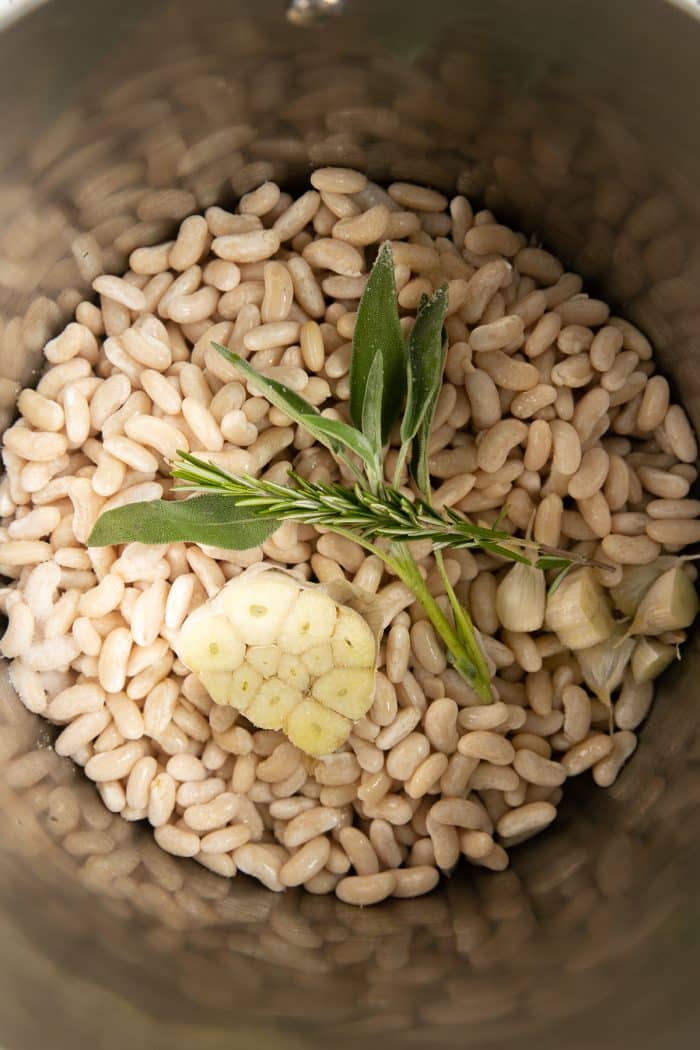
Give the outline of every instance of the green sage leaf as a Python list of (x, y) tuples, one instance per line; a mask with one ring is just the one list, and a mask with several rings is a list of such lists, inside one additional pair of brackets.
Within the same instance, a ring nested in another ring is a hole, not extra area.
[[(432, 427), (437, 401), (437, 393), (428, 410), (422, 419), (412, 443), (412, 455), (410, 467), (411, 473), (421, 493), (430, 499), (429, 447)], [(443, 364), (447, 349), (447, 340), (443, 341)]]
[(381, 358), (376, 355), (370, 368), (362, 412), (362, 431), (372, 447), (379, 463), (383, 458), (382, 417), (383, 377)]
[(341, 446), (357, 455), (370, 467), (374, 466), (374, 453), (370, 444), (361, 432), (341, 421), (325, 417), (318, 414), (309, 425), (305, 418), (298, 421), (304, 426), (320, 441), (337, 454)]
[(401, 411), (406, 386), (406, 357), (399, 319), (392, 251), (387, 241), (379, 251), (360, 302), (355, 325), (350, 372), (350, 406), (351, 418), (358, 429), (363, 427), (364, 404), (368, 391), (370, 374), (375, 358), (379, 358), (382, 378), (382, 390), (381, 436), (383, 445), (387, 441), (392, 427)]
[(161, 500), (133, 503), (108, 511), (98, 519), (88, 539), (87, 546), (107, 546), (137, 541), (146, 544), (155, 544), (185, 541), (234, 550), (244, 550), (261, 545), (279, 525), (278, 521), (262, 517), (248, 507), (238, 507), (234, 497), (226, 495), (202, 495), (183, 500)]
[(408, 380), (406, 405), (401, 426), (401, 442), (409, 442), (415, 437), (426, 415), (432, 415), (442, 383), (446, 347), (443, 338), (443, 328), (448, 302), (448, 285), (442, 285), (431, 298), (424, 297), (418, 311), (408, 342), (407, 374)]
[(368, 465), (374, 466), (374, 452), (370, 444), (360, 431), (342, 421), (330, 420), (325, 417), (311, 404), (298, 394), (279, 382), (264, 376), (239, 356), (217, 343), (213, 343), (214, 348), (243, 375), (257, 387), (272, 404), (304, 428), (321, 443), (337, 456), (341, 456), (347, 450), (354, 452)]
[(447, 349), (447, 341), (443, 329), (448, 298), (447, 287), (443, 285), (432, 298), (421, 304), (409, 342), (409, 398), (411, 410), (408, 422), (402, 428), (402, 442), (404, 447), (412, 440), (411, 473), (421, 493), (430, 498), (429, 448), (432, 425), (442, 380)]

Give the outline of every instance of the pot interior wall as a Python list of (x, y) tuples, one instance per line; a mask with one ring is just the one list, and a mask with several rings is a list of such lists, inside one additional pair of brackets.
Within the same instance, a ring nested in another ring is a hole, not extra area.
[[(162, 240), (185, 213), (234, 198), (268, 177), (297, 186), (313, 166), (338, 163), (362, 168), (379, 181), (407, 179), (465, 193), (540, 238), (647, 333), (696, 425), (700, 423), (698, 176), (700, 153), (696, 116), (700, 22), (661, 0), (569, 2), (485, 0), (428, 5), (348, 0), (346, 15), (314, 29), (290, 27), (279, 2), (61, 0), (42, 7), (0, 34), (0, 423), (11, 421), (17, 390), (35, 374), (44, 341), (67, 319), (100, 268), (120, 273), (133, 246)], [(546, 839), (518, 849), (512, 869), (500, 875), (458, 875), (427, 900), (394, 902), (365, 912), (293, 891), (279, 897), (239, 879), (232, 883), (158, 853), (136, 827), (98, 811), (92, 789), (50, 751), (48, 734), (15, 700), (3, 667), (0, 697), (0, 1039), (9, 1050), (88, 1043), (118, 1047), (302, 1047), (325, 1041), (432, 1045), (509, 1046), (524, 1040), (577, 1047), (689, 1045), (697, 1016), (699, 901), (698, 645), (690, 642), (682, 664), (667, 676), (635, 760), (607, 794), (579, 785)], [(73, 785), (120, 852), (126, 875), (118, 886), (63, 849), (44, 812), (47, 788)], [(153, 194), (166, 187), (176, 191), (165, 209)]]

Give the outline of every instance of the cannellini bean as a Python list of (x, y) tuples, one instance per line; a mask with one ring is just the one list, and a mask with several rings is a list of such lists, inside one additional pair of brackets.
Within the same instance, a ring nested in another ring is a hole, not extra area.
[(54, 743), (54, 751), (60, 756), (76, 755), (86, 745), (97, 738), (107, 727), (111, 719), (110, 713), (106, 709), (80, 715), (76, 718), (59, 734)]
[(340, 811), (324, 807), (317, 807), (298, 815), (289, 822), (284, 835), (284, 845), (290, 849), (300, 846), (316, 836), (321, 835), (339, 825), (340, 819)]
[(477, 462), (480, 469), (491, 474), (503, 466), (511, 450), (527, 438), (528, 426), (517, 420), (503, 420), (493, 425), (484, 435), (482, 440), (477, 449)]
[(303, 252), (303, 257), (314, 269), (327, 269), (342, 276), (351, 277), (359, 276), (364, 270), (364, 259), (361, 252), (351, 244), (332, 238), (318, 238), (307, 245)]
[(21, 656), (31, 644), (34, 632), (34, 617), (28, 605), (21, 601), (17, 601), (8, 609), (8, 624), (0, 644), (0, 652), (7, 658)]
[(650, 540), (657, 544), (670, 546), (674, 545), (683, 546), (700, 542), (700, 521), (687, 518), (667, 518), (650, 521), (646, 527), (646, 533)]
[(697, 458), (697, 442), (691, 426), (683, 408), (677, 405), (671, 405), (668, 410), (664, 422), (664, 430), (673, 454), (684, 463), (693, 463)]
[(519, 749), (516, 753), (514, 761), (514, 770), (526, 781), (545, 787), (558, 787), (566, 778), (567, 774), (564, 768), (557, 762), (549, 761), (536, 753), (527, 749)]
[(197, 835), (170, 824), (155, 825), (154, 838), (160, 848), (177, 857), (193, 857), (200, 851), (200, 840)]
[(47, 710), (47, 695), (39, 673), (26, 665), (19, 659), (13, 661), (10, 668), (10, 681), (25, 707), (33, 713), (44, 714)]
[(612, 738), (599, 732), (572, 746), (562, 757), (561, 763), (569, 777), (578, 775), (594, 765), (609, 754), (613, 746)]
[(212, 250), (219, 258), (239, 264), (262, 261), (270, 258), (278, 251), (282, 238), (277, 223), (275, 228), (271, 230), (254, 230), (250, 232), (217, 236), (212, 242)]
[(497, 824), (498, 834), (504, 838), (510, 838), (517, 836), (534, 834), (550, 824), (556, 817), (556, 808), (551, 803), (544, 802), (533, 802), (512, 810), (502, 816)]
[(496, 765), (506, 765), (512, 763), (514, 756), (514, 751), (512, 745), (502, 737), (495, 733), (487, 731), (475, 730), (468, 733), (460, 738), (458, 746), (460, 753), (468, 757), (472, 757), (491, 762)]
[(607, 756), (599, 760), (593, 767), (593, 779), (599, 787), (610, 787), (616, 779), (623, 765), (634, 752), (637, 745), (637, 737), (633, 732), (623, 731), (612, 735), (612, 747)]
[(280, 878), (280, 872), (288, 857), (287, 851), (279, 847), (260, 843), (248, 843), (233, 851), (233, 858), (239, 870), (255, 877), (265, 886), (269, 889), (278, 892), (282, 891), (285, 887)]
[(648, 536), (628, 536), (611, 534), (604, 537), (600, 544), (604, 554), (618, 564), (624, 564), (638, 565), (652, 563), (660, 554), (660, 544)]
[(88, 762), (85, 767), (86, 774), (89, 778), (99, 782), (116, 780), (128, 775), (135, 764), (147, 752), (148, 746), (146, 740), (135, 740), (113, 750), (94, 755)]
[(321, 835), (308, 841), (295, 852), (292, 856), (281, 868), (279, 872), (280, 881), (287, 886), (297, 886), (303, 884), (323, 870), (329, 860), (331, 852), (331, 844), (327, 836)]
[(5, 432), (4, 439), (4, 445), (10, 451), (31, 462), (47, 462), (57, 459), (66, 452), (68, 445), (66, 436), (60, 433), (41, 431), (32, 431), (25, 427), (15, 425)]
[(377, 903), (389, 896), (394, 892), (397, 886), (396, 874), (392, 870), (379, 873), (344, 877), (336, 886), (336, 893), (340, 900), (346, 903), (362, 906)]

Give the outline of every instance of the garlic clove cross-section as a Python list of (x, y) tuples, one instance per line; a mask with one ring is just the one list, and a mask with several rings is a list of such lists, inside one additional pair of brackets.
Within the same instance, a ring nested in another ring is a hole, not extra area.
[(256, 573), (251, 579), (244, 579), (243, 575), (234, 581), (235, 587), (225, 586), (215, 598), (245, 644), (251, 646), (266, 646), (275, 642), (298, 594), (298, 586), (292, 578), (280, 572)]
[(193, 668), (196, 662), (198, 671), (209, 672), (218, 672), (231, 671), (241, 663), (245, 652), (245, 647), (239, 635), (227, 617), (223, 615), (199, 616), (194, 613), (184, 624), (178, 639), (178, 653), (183, 663)]
[[(233, 706), (258, 728), (283, 731), (297, 747), (316, 758), (333, 752), (347, 740), (354, 723), (364, 716), (374, 700), (378, 636), (361, 613), (351, 607), (352, 591), (345, 591), (342, 603), (329, 595), (321, 585), (302, 582), (282, 570), (258, 564), (227, 583), (217, 595), (191, 613), (181, 627), (175, 646), (178, 656), (201, 680), (215, 704)], [(368, 595), (358, 595), (358, 605), (366, 609)]]

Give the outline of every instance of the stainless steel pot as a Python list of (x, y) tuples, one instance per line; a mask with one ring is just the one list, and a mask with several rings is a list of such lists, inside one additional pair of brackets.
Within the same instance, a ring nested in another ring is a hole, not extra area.
[[(42, 342), (68, 317), (100, 266), (119, 272), (131, 247), (160, 239), (186, 211), (241, 194), (269, 174), (292, 186), (312, 165), (346, 162), (380, 179), (407, 178), (468, 193), (538, 235), (645, 330), (696, 424), (700, 424), (700, 225), (696, 189), (700, 181), (698, 4), (660, 0), (529, 0), (447, 0), (431, 5), (387, 0), (299, 3), (290, 22), (281, 1), (215, 0), (61, 0), (35, 9), (0, 33), (0, 407), (6, 426), (18, 388), (37, 369)], [(3, 676), (0, 702), (0, 1043), (9, 1050), (73, 1047), (221, 1048), (381, 1045), (504, 1047), (686, 1047), (697, 1043), (700, 918), (699, 646), (690, 644), (681, 666), (667, 676), (636, 757), (609, 793), (578, 786), (555, 829), (516, 852), (512, 869), (500, 875), (458, 875), (428, 899), (393, 903), (363, 912), (294, 891), (277, 897), (240, 879), (231, 883), (151, 849), (137, 829), (99, 809), (88, 786), (50, 751), (46, 730), (20, 707)], [(88, 821), (105, 829), (124, 866), (121, 879), (106, 881), (98, 860), (69, 855), (45, 807), (56, 784), (81, 792)], [(336, 16), (316, 25), (313, 7), (335, 9)], [(152, 191), (167, 187), (177, 190), (164, 208)], [(25, 758), (39, 748), (43, 765)]]

